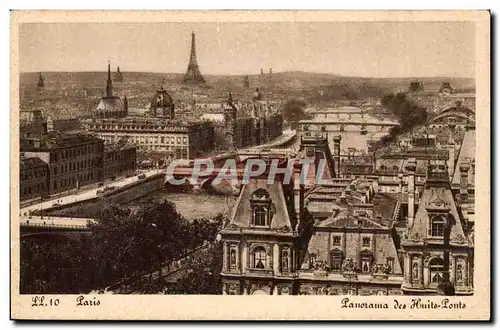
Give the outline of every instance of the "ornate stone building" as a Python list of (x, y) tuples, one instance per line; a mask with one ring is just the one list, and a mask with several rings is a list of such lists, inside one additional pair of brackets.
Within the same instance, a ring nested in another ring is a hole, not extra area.
[(174, 119), (175, 115), (175, 106), (171, 96), (162, 86), (156, 93), (151, 100), (149, 107), (149, 115), (153, 117), (170, 119)]
[(126, 98), (122, 101), (118, 96), (113, 96), (113, 88), (111, 76), (110, 65), (108, 62), (108, 67), (106, 89), (106, 94), (101, 99), (97, 107), (93, 112), (93, 118), (123, 118), (128, 116), (128, 102)]
[[(473, 236), (466, 226), (468, 219), (463, 216), (462, 205), (454, 199), (446, 160), (417, 159), (410, 157), (396, 161), (393, 175), (397, 184), (395, 190), (386, 191), (378, 186), (386, 173), (381, 172), (363, 179), (339, 177), (340, 139), (334, 136), (334, 151), (330, 151), (327, 135), (306, 135), (301, 138), (299, 151), (292, 159), (294, 163), (292, 182), (286, 185), (282, 180), (269, 185), (266, 174), (243, 186), (232, 216), (221, 232), (224, 260), (221, 274), (224, 294), (228, 294), (381, 295), (420, 294), (436, 294), (437, 285), (442, 281), (446, 265), (443, 261), (445, 225), (450, 224), (450, 272), (457, 294), (471, 294), (473, 290)], [(461, 166), (459, 196), (471, 195), (471, 186), (466, 184), (470, 174), (469, 167)], [(462, 197), (464, 202), (471, 202), (470, 197)], [(268, 159), (264, 152), (260, 157)], [(326, 164), (322, 166), (320, 160), (325, 160)], [(304, 163), (311, 164), (306, 170)], [(319, 176), (326, 182), (317, 181)]]
[[(440, 161), (429, 162), (425, 187), (419, 202), (415, 217), (413, 217), (413, 210), (409, 210), (407, 230), (402, 237), (401, 246), (404, 252), (404, 280), (401, 288), (405, 294), (436, 294), (438, 284), (443, 280), (447, 263), (449, 266), (450, 281), (455, 285), (456, 295), (473, 293), (473, 240), (464, 227), (465, 220), (458, 210), (452, 193), (446, 164)], [(449, 238), (449, 264), (443, 260), (445, 243)], [(408, 167), (414, 166), (410, 163)]]
[[(230, 149), (244, 148), (267, 143), (279, 137), (283, 132), (283, 116), (266, 102), (254, 102), (251, 109), (252, 116), (245, 115), (241, 105), (234, 101), (231, 92), (227, 101), (222, 106), (222, 113), (207, 113), (201, 116), (202, 120), (211, 121), (215, 127), (216, 140), (219, 147)], [(259, 97), (263, 97), (261, 92), (257, 92)]]
[(252, 180), (242, 188), (240, 195), (240, 201), (230, 222), (221, 232), (223, 243), (223, 258), (222, 275), (223, 294), (251, 294), (284, 295), (294, 293), (300, 258), (299, 240), (305, 228), (301, 224), (307, 221), (303, 204), (296, 206), (294, 196), (294, 186), (290, 184), (275, 183), (271, 185), (267, 184), (267, 177)]

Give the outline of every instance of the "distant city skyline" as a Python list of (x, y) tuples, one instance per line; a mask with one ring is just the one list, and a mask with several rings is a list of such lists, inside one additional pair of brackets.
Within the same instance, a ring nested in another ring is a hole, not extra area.
[(147, 72), (181, 74), (185, 73), (190, 53), (191, 32), (195, 32), (198, 63), (203, 75), (232, 75), (259, 74), (262, 68), (267, 75), (270, 68), (276, 73), (287, 71), (299, 71), (361, 77), (386, 78), (437, 77), (473, 78), (475, 74), (475, 32), (474, 23), (468, 22), (351, 22), (291, 23), (82, 23), (69, 24), (53, 23), (21, 24), (20, 29), (20, 72), (79, 71), (105, 71), (109, 59), (114, 71), (118, 65), (123, 72)]

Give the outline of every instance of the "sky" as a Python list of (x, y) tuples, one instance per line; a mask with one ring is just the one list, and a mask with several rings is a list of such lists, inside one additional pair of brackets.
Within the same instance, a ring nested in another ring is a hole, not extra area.
[(192, 30), (196, 33), (196, 49), (198, 62), (202, 74), (259, 74), (261, 67), (267, 73), (271, 67), (273, 72), (300, 71), (337, 74), (345, 76), (380, 77), (475, 77), (475, 31), (473, 22), (341, 22), (307, 23), (282, 22), (278, 23), (52, 23), (21, 24), (20, 29), (20, 68), (22, 72), (53, 71), (105, 71), (109, 59), (114, 67), (119, 64), (121, 71), (134, 71), (168, 73), (185, 73), (189, 57)]

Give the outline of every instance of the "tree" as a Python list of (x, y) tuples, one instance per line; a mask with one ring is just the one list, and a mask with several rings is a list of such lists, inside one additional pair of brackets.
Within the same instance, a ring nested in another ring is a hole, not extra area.
[[(21, 241), (21, 278), (20, 289), (22, 293), (85, 293), (110, 286), (124, 281), (128, 283), (137, 284), (137, 291), (152, 293), (160, 292), (165, 285), (163, 270), (171, 261), (181, 259), (189, 253), (202, 253), (192, 264), (190, 275), (185, 281), (190, 284), (189, 292), (207, 291), (206, 286), (214, 288), (209, 279), (205, 273), (214, 258), (204, 252), (208, 248), (204, 243), (214, 241), (222, 222), (222, 215), (218, 215), (215, 219), (198, 219), (190, 223), (179, 214), (172, 202), (157, 198), (149, 198), (138, 209), (134, 210), (116, 204), (100, 203), (94, 211), (96, 222), (89, 224), (90, 235), (59, 241)], [(193, 278), (194, 274), (201, 274), (199, 279)]]
[(283, 109), (283, 113), (284, 119), (290, 123), (292, 127), (296, 127), (298, 121), (307, 118), (304, 111), (306, 106), (306, 102), (300, 99), (293, 98), (293, 99), (288, 100), (285, 104)]

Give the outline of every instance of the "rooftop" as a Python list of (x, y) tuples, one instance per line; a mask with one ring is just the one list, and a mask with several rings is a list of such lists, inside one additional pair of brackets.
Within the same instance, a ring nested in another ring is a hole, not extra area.
[(27, 158), (21, 157), (20, 160), (20, 169), (24, 169), (31, 168), (46, 166), (47, 164), (39, 158), (37, 157), (31, 157)]
[(21, 152), (26, 151), (47, 151), (55, 149), (89, 144), (94, 143), (102, 143), (102, 140), (89, 134), (68, 134), (54, 131), (54, 132), (45, 133), (33, 138), (25, 139), (21, 139), (20, 144)]

